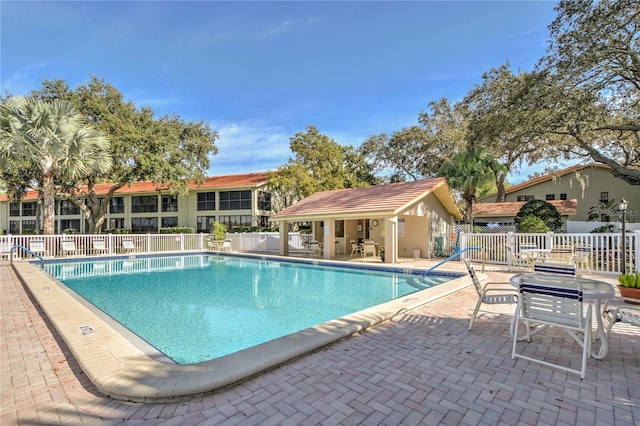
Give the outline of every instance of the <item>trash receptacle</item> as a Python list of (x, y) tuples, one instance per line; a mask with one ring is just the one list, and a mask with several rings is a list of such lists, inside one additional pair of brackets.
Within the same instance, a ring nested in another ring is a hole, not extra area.
[(421, 256), (421, 250), (419, 249), (414, 249), (413, 252), (413, 258), (415, 259), (419, 259)]

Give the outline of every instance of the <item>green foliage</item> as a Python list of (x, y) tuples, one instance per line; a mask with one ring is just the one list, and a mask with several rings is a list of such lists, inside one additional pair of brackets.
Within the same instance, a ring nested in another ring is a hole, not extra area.
[(608, 225), (603, 225), (592, 230), (591, 233), (611, 233), (616, 232), (616, 226), (613, 224), (606, 224)]
[[(543, 200), (537, 200), (530, 200), (525, 203), (517, 214), (514, 220), (517, 227), (520, 227), (520, 223), (525, 217), (534, 216), (540, 219), (550, 231), (556, 232), (561, 230), (563, 226), (563, 221), (561, 216), (557, 209), (551, 204)], [(534, 231), (537, 232), (547, 232), (545, 231)]]
[(174, 227), (168, 227), (160, 228), (159, 233), (162, 234), (194, 234), (195, 232), (195, 228), (191, 227), (185, 227), (178, 226)]
[(362, 186), (366, 186), (378, 182), (371, 173), (362, 155), (351, 147), (344, 147), (325, 135), (320, 134), (316, 126), (307, 126), (306, 133), (300, 132), (290, 139), (290, 149), (295, 156), (285, 165), (279, 167), (277, 172), (271, 174), (269, 181), (269, 187), (282, 198), (274, 201), (276, 210), (290, 206), (295, 202), (316, 192)]
[(211, 224), (209, 233), (213, 236), (214, 240), (219, 241), (224, 240), (225, 237), (227, 232), (227, 229), (225, 225), (217, 221), (216, 221)]
[(128, 229), (122, 228), (109, 228), (111, 229), (107, 229), (105, 232), (109, 234), (129, 234), (132, 232)]
[[(57, 99), (50, 101), (15, 96), (2, 99), (0, 106), (0, 174), (14, 189), (28, 186), (43, 193), (43, 233), (51, 236), (54, 232), (56, 183), (65, 182), (73, 182), (107, 173), (112, 165), (109, 139), (82, 115), (77, 110), (71, 102)], [(30, 177), (33, 181), (20, 181)]]
[(447, 180), (448, 184), (454, 189), (459, 191), (463, 200), (466, 204), (466, 219), (467, 223), (473, 223), (472, 211), (474, 203), (476, 199), (478, 188), (485, 184), (494, 180), (496, 175), (502, 168), (489, 153), (478, 148), (473, 148), (466, 151), (455, 154), (444, 162), (438, 171), (438, 176), (444, 176)]
[(549, 229), (545, 223), (541, 218), (531, 215), (523, 216), (517, 224), (517, 228), (518, 232), (529, 233), (544, 233), (549, 231)]
[(76, 234), (76, 229), (74, 228), (68, 228), (63, 230), (63, 233), (68, 235), (72, 234)]
[(622, 274), (618, 276), (618, 282), (621, 286), (631, 288), (640, 288), (640, 273), (625, 273), (627, 274)]
[(458, 108), (451, 105), (448, 100), (443, 98), (438, 101), (431, 102), (427, 111), (422, 111), (418, 118), (419, 125), (406, 127), (394, 132), (391, 136), (384, 134), (372, 135), (361, 145), (360, 150), (372, 166), (374, 171), (388, 175), (387, 181), (398, 182), (409, 180), (416, 180), (434, 176), (447, 158), (464, 149), (467, 141), (464, 114)]
[(595, 221), (608, 222), (611, 220), (610, 216), (611, 212), (617, 211), (615, 198), (606, 202), (600, 201), (598, 205), (590, 207), (588, 214), (587, 221)]
[[(186, 121), (175, 115), (156, 117), (150, 108), (138, 108), (131, 102), (125, 101), (123, 96), (114, 86), (93, 76), (88, 83), (81, 84), (73, 90), (62, 80), (44, 80), (40, 89), (34, 91), (33, 95), (41, 99), (64, 99), (76, 105), (79, 111), (108, 136), (111, 142), (109, 152), (114, 161), (110, 174), (97, 173), (83, 179), (75, 179), (65, 183), (64, 197), (79, 207), (90, 226), (89, 233), (98, 232), (105, 219), (109, 203), (114, 191), (132, 182), (149, 180), (170, 187), (177, 193), (186, 193), (186, 184), (192, 180), (201, 181), (209, 167), (209, 156), (217, 153), (216, 141), (218, 134), (205, 122)], [(111, 183), (110, 189), (102, 204), (98, 204), (95, 189), (96, 183)], [(78, 190), (77, 186), (84, 183), (87, 189)]]

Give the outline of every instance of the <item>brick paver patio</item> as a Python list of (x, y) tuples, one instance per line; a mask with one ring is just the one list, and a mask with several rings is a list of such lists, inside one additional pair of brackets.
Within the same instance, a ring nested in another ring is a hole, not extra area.
[[(1, 374), (1, 425), (92, 424), (234, 425), (436, 425), (480, 424), (491, 425), (539, 424), (544, 425), (635, 425), (640, 424), (640, 334), (637, 330), (621, 328), (611, 337), (611, 353), (603, 360), (589, 359), (587, 378), (583, 381), (576, 375), (522, 360), (510, 360), (511, 341), (508, 329), (512, 309), (491, 307), (479, 316), (473, 331), (467, 331), (468, 321), (477, 297), (471, 288), (413, 311), (234, 386), (203, 397), (162, 404), (123, 403), (103, 397), (86, 378), (58, 335), (29, 297), (9, 267), (2, 265), (0, 271), (2, 317)], [(510, 275), (497, 271), (488, 271), (492, 279), (504, 281)], [(562, 342), (564, 335), (559, 331), (552, 339)]]

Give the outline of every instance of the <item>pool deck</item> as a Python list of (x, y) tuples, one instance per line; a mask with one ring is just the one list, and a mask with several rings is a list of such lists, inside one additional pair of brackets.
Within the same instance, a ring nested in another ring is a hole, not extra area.
[[(5, 262), (0, 268), (2, 320), (0, 424), (205, 424), (344, 425), (485, 424), (586, 424), (631, 425), (640, 423), (640, 334), (637, 329), (620, 327), (612, 334), (610, 354), (603, 360), (589, 359), (587, 377), (583, 382), (576, 375), (510, 357), (509, 322), (513, 308), (505, 307), (483, 309), (471, 332), (467, 331), (469, 317), (477, 299), (473, 288), (466, 288), (362, 332), (212, 394), (169, 403), (138, 403), (117, 401), (103, 396), (86, 376), (61, 337)], [(506, 281), (511, 274), (491, 264), (485, 271), (491, 280)], [(421, 259), (407, 265), (426, 267), (436, 263)], [(447, 269), (462, 269), (460, 262), (449, 262)], [(554, 339), (565, 339), (560, 332)]]

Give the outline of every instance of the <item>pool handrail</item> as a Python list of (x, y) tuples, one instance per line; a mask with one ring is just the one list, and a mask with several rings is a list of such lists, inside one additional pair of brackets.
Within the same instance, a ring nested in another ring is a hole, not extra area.
[(13, 245), (10, 249), (9, 254), (10, 252), (9, 261), (11, 266), (13, 263), (13, 255), (14, 249), (19, 248), (25, 251), (40, 260), (40, 264), (41, 268), (44, 268), (44, 258), (25, 247), (17, 244), (18, 245)]
[(434, 270), (436, 268), (449, 261), (454, 259), (454, 258), (458, 257), (463, 253), (470, 250), (482, 250), (482, 247), (473, 246), (469, 246), (460, 251), (455, 252), (454, 254), (445, 259), (433, 266), (424, 271), (423, 276), (424, 277), (430, 272)]

